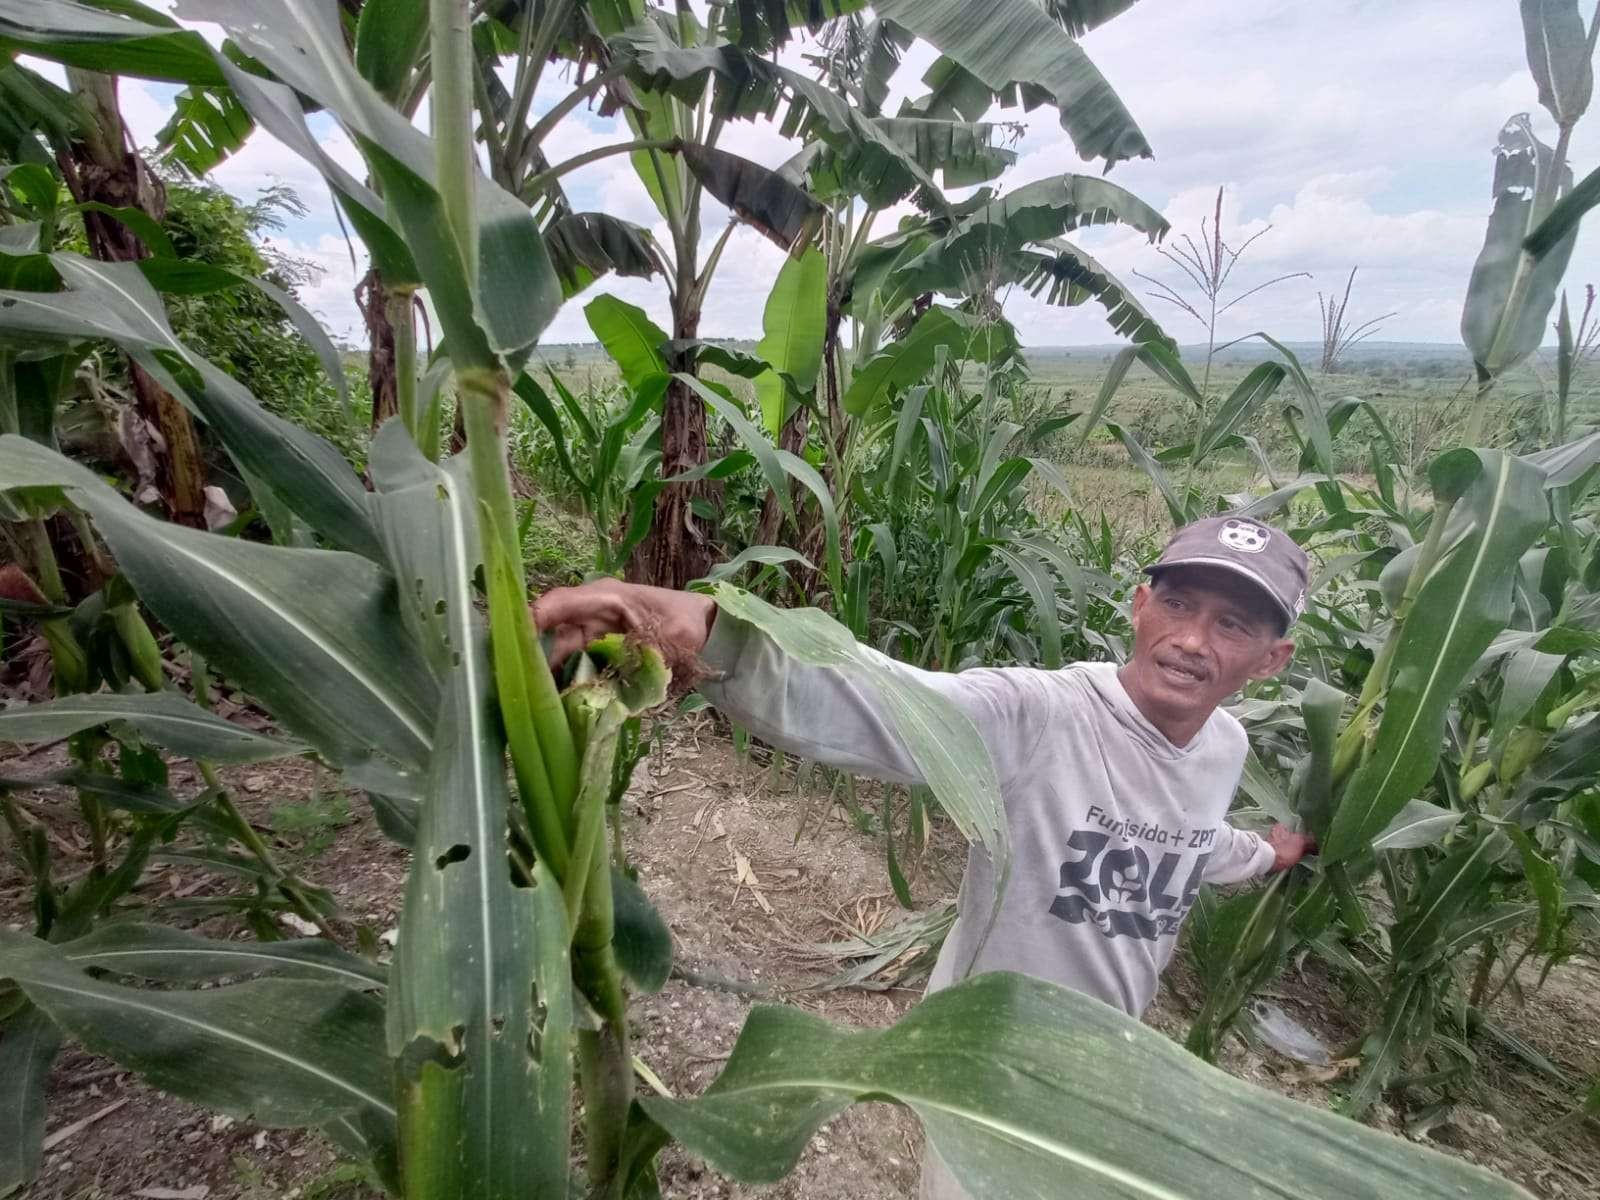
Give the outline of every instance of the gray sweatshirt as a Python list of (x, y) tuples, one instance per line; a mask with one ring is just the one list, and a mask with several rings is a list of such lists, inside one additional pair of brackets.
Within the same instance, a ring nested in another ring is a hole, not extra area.
[[(1124, 689), (1113, 664), (1078, 664), (1064, 669), (980, 668), (952, 674), (919, 670), (862, 648), (886, 669), (922, 683), (957, 705), (976, 724), (998, 775), (1013, 854), (1012, 877), (995, 927), (973, 963), (991, 908), (993, 869), (981, 847), (970, 850), (957, 918), (929, 982), (930, 992), (953, 982), (967, 971), (1014, 970), (1059, 983), (1138, 1016), (1154, 997), (1161, 972), (1173, 956), (1179, 927), (1202, 882), (1233, 883), (1269, 871), (1275, 854), (1260, 836), (1231, 828), (1224, 819), (1240, 778), (1248, 741), (1237, 719), (1219, 709), (1188, 746), (1175, 746), (1140, 713)], [(920, 782), (916, 767), (871, 683), (851, 669), (813, 667), (790, 658), (760, 629), (720, 613), (702, 658), (717, 678), (699, 688), (716, 707), (771, 745), (815, 761), (896, 782)]]

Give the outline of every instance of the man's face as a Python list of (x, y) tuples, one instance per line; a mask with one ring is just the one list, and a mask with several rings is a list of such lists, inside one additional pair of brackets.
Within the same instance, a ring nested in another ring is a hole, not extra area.
[(1281, 636), (1282, 620), (1269, 600), (1252, 585), (1230, 573), (1201, 565), (1168, 568), (1155, 582), (1139, 586), (1133, 599), (1132, 622), (1135, 635), (1133, 661), (1123, 675), (1124, 684), (1143, 712), (1172, 737), (1172, 727), (1187, 735), (1172, 740), (1185, 743), (1219, 705), (1251, 680), (1269, 677), (1282, 669), (1293, 655), (1293, 642)]

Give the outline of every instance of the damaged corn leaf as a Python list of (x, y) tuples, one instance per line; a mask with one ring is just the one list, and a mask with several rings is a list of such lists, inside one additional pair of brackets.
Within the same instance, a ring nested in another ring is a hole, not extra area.
[(503, 731), (494, 711), (494, 689), (483, 624), (475, 611), (471, 579), (481, 557), (469, 522), (470, 492), (456, 489), (449, 468), (424, 467), (415, 454), (408, 464), (415, 480), (432, 470), (436, 511), (411, 517), (409, 554), (418, 575), (443, 588), (440, 635), (452, 653), (416, 839), (391, 983), (387, 1041), (397, 1066), (405, 1193), (410, 1199), (466, 1196), (494, 1200), (568, 1195), (572, 1011), (566, 928), (559, 887), (545, 868), (512, 863)]

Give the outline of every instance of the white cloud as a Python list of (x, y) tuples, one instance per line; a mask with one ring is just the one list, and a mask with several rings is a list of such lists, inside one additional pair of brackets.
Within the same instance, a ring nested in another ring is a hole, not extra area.
[(305, 307), (315, 314), (332, 336), (347, 345), (365, 345), (364, 325), (354, 295), (355, 287), (367, 270), (368, 258), (359, 240), (348, 243), (339, 235), (325, 234), (310, 242), (303, 242), (289, 236), (268, 236), (262, 240), (273, 250), (313, 264), (319, 273), (318, 281), (299, 288), (299, 296)]
[[(1157, 157), (1118, 165), (1110, 178), (1162, 210), (1179, 236), (1210, 213), (1218, 185), (1227, 187), (1224, 233), (1233, 242), (1272, 226), (1252, 247), (1235, 280), (1244, 289), (1275, 275), (1308, 271), (1237, 306), (1223, 323), (1225, 337), (1263, 327), (1295, 340), (1317, 335), (1316, 291), (1341, 288), (1351, 266), (1360, 266), (1352, 306), (1366, 316), (1394, 310), (1384, 337), (1455, 341), (1461, 300), (1488, 214), (1492, 146), (1501, 123), (1525, 110), (1548, 139), (1552, 123), (1536, 102), (1515, 5), (1463, 5), (1457, 0), (1309, 5), (1297, 0), (1236, 0), (1228, 5), (1164, 4), (1149, 0), (1085, 37), (1085, 46), (1145, 130)], [(283, 248), (322, 263), (326, 274), (305, 298), (339, 336), (359, 338), (360, 322), (350, 293), (355, 281), (325, 186), (311, 166), (259, 131), (215, 179), (245, 199), (271, 181), (291, 185), (311, 211), (281, 237)], [(703, 334), (758, 336), (766, 292), (781, 262), (781, 251), (747, 228), (733, 235), (703, 312)], [(574, 203), (666, 231), (626, 157), (612, 157), (573, 172), (565, 182)], [(1053, 111), (995, 110), (992, 119), (1020, 120), (1027, 129), (1008, 188), (1055, 172), (1099, 170), (1079, 159)], [(1097, 304), (1063, 311), (1014, 295), (1009, 310), (1029, 342), (1104, 342), (1110, 337)], [(1081, 241), (1115, 272), (1172, 273), (1140, 235), (1116, 228), (1088, 231)], [(629, 136), (622, 122), (582, 110), (562, 122), (545, 147), (553, 162)], [(122, 107), (138, 141), (147, 145), (167, 118), (174, 87), (125, 81)], [(799, 149), (767, 123), (733, 121), (721, 144), (771, 168)], [(598, 286), (638, 303), (666, 324), (665, 286), (661, 281), (607, 280)], [(1572, 160), (1581, 176), (1600, 161), (1600, 115), (1592, 114), (1573, 138)], [(365, 173), (354, 147), (325, 115), (311, 118), (325, 149), (358, 175)], [(1580, 241), (1568, 278), (1573, 288), (1600, 276), (1600, 236), (1590, 230)], [(917, 46), (894, 81), (894, 99), (918, 94), (932, 51)], [(546, 334), (551, 341), (587, 339), (581, 299), (567, 306)], [(560, 71), (547, 71), (535, 96), (535, 112), (546, 111), (570, 86)], [(703, 254), (727, 217), (718, 204), (706, 204)], [(1156, 309), (1186, 341), (1197, 331), (1168, 309)], [(797, 46), (783, 53), (785, 65), (809, 71)]]

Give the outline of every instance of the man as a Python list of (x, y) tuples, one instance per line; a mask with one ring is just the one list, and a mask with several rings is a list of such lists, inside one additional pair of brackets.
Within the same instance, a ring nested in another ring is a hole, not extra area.
[[(999, 779), (1013, 855), (1012, 876), (996, 925), (983, 942), (994, 873), (982, 849), (970, 850), (957, 918), (932, 973), (930, 992), (978, 970), (1013, 970), (1054, 981), (1139, 1016), (1149, 1004), (1202, 882), (1233, 883), (1296, 864), (1312, 847), (1309, 838), (1277, 825), (1266, 840), (1224, 821), (1241, 774), (1248, 743), (1241, 725), (1219, 707), (1248, 682), (1276, 675), (1294, 655), (1287, 633), (1305, 604), (1307, 557), (1287, 535), (1244, 517), (1224, 516), (1197, 521), (1177, 532), (1132, 598), (1133, 653), (1126, 665), (1081, 663), (1057, 671), (1017, 667), (928, 673), (874, 654), (887, 669), (927, 685), (966, 712), (983, 737)], [(696, 658), (710, 676), (698, 686), (712, 703), (767, 742), (812, 760), (901, 782), (917, 782), (917, 769), (869, 683), (853, 673), (795, 662), (757, 629), (718, 612), (709, 597), (607, 581), (546, 593), (533, 609), (540, 629), (554, 630), (557, 660), (602, 633), (624, 630)], [(922, 1179), (925, 1200), (964, 1195), (932, 1153)]]

